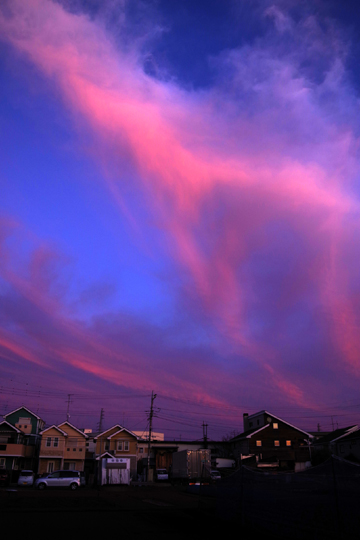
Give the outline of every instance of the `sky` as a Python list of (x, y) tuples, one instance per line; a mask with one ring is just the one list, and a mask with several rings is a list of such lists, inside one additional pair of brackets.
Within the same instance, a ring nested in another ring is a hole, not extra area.
[(65, 421), (67, 412), (75, 426), (96, 428), (103, 408), (104, 428), (120, 422), (130, 430), (146, 430), (152, 390), (156, 394), (153, 430), (165, 432), (166, 438), (202, 438), (202, 422), (208, 423), (208, 436), (215, 439), (242, 431), (242, 415), (265, 409), (304, 429), (330, 429), (360, 422), (360, 331), (360, 278), (359, 93), (360, 17), (353, 2), (273, 0), (2, 0), (0, 7), (0, 414), (24, 404), (50, 423)]

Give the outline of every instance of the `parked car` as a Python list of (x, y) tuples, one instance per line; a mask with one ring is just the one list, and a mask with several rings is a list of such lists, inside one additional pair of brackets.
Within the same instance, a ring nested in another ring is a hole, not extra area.
[(82, 485), (81, 478), (81, 473), (77, 471), (65, 470), (59, 470), (49, 474), (47, 476), (39, 478), (35, 481), (34, 486), (36, 488), (42, 490), (53, 487), (68, 487), (72, 490), (76, 490), (78, 488)]
[(11, 475), (9, 470), (4, 469), (0, 469), (0, 486), (9, 486), (10, 484), (10, 477)]
[(168, 474), (166, 470), (167, 469), (157, 469), (156, 472), (156, 480), (159, 481), (167, 481), (168, 479)]
[(18, 486), (32, 486), (34, 482), (34, 475), (33, 471), (29, 470), (22, 470), (20, 473), (18, 480)]
[(217, 481), (215, 480), (221, 480), (221, 476), (219, 472), (220, 471), (215, 470), (211, 470), (210, 475), (211, 480)]

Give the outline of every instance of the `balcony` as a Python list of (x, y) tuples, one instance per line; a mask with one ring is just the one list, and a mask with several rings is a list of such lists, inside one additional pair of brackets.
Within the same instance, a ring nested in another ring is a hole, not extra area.
[(32, 457), (34, 454), (35, 446), (28, 446), (23, 444), (11, 443), (0, 443), (0, 456), (4, 456), (25, 457)]

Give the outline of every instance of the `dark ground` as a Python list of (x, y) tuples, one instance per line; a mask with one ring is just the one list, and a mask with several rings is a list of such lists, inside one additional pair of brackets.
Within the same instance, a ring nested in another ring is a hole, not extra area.
[(216, 497), (200, 497), (196, 494), (188, 494), (184, 488), (157, 484), (149, 486), (107, 486), (100, 489), (82, 488), (74, 492), (60, 489), (40, 491), (30, 488), (0, 488), (0, 505), (3, 523), (6, 516), (17, 530), (24, 531), (37, 530), (41, 537), (43, 532), (52, 533), (59, 529), (62, 536), (65, 531), (67, 535), (80, 534), (121, 536), (127, 534), (138, 536), (147, 535), (161, 539), (197, 538), (199, 534), (225, 534), (233, 531), (233, 523), (219, 519), (216, 515)]
[(57, 489), (41, 491), (30, 488), (0, 488), (1, 531), (7, 533), (3, 523), (11, 523), (11, 529), (26, 532), (35, 530), (37, 538), (47, 537), (58, 529), (61, 534), (71, 538), (77, 535), (110, 535), (116, 537), (131, 533), (134, 539), (147, 535), (151, 539), (167, 540), (207, 538), (212, 540), (213, 536), (236, 537), (244, 540), (263, 537), (267, 539), (318, 540), (357, 540), (360, 536), (360, 513), (359, 509), (360, 477), (352, 472), (347, 476), (344, 471), (337, 474), (335, 483), (331, 475), (322, 473), (322, 468), (319, 474), (262, 474), (251, 472), (235, 474), (230, 478), (204, 488), (203, 493), (189, 493), (185, 487), (160, 484), (121, 486), (104, 486), (99, 490), (88, 487), (72, 491), (68, 489)]

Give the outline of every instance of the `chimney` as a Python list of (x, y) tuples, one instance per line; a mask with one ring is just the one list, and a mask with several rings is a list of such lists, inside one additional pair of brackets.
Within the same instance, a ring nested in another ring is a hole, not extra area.
[(248, 416), (249, 416), (248, 413), (244, 413), (243, 416), (243, 426), (244, 432), (248, 430), (249, 429)]

